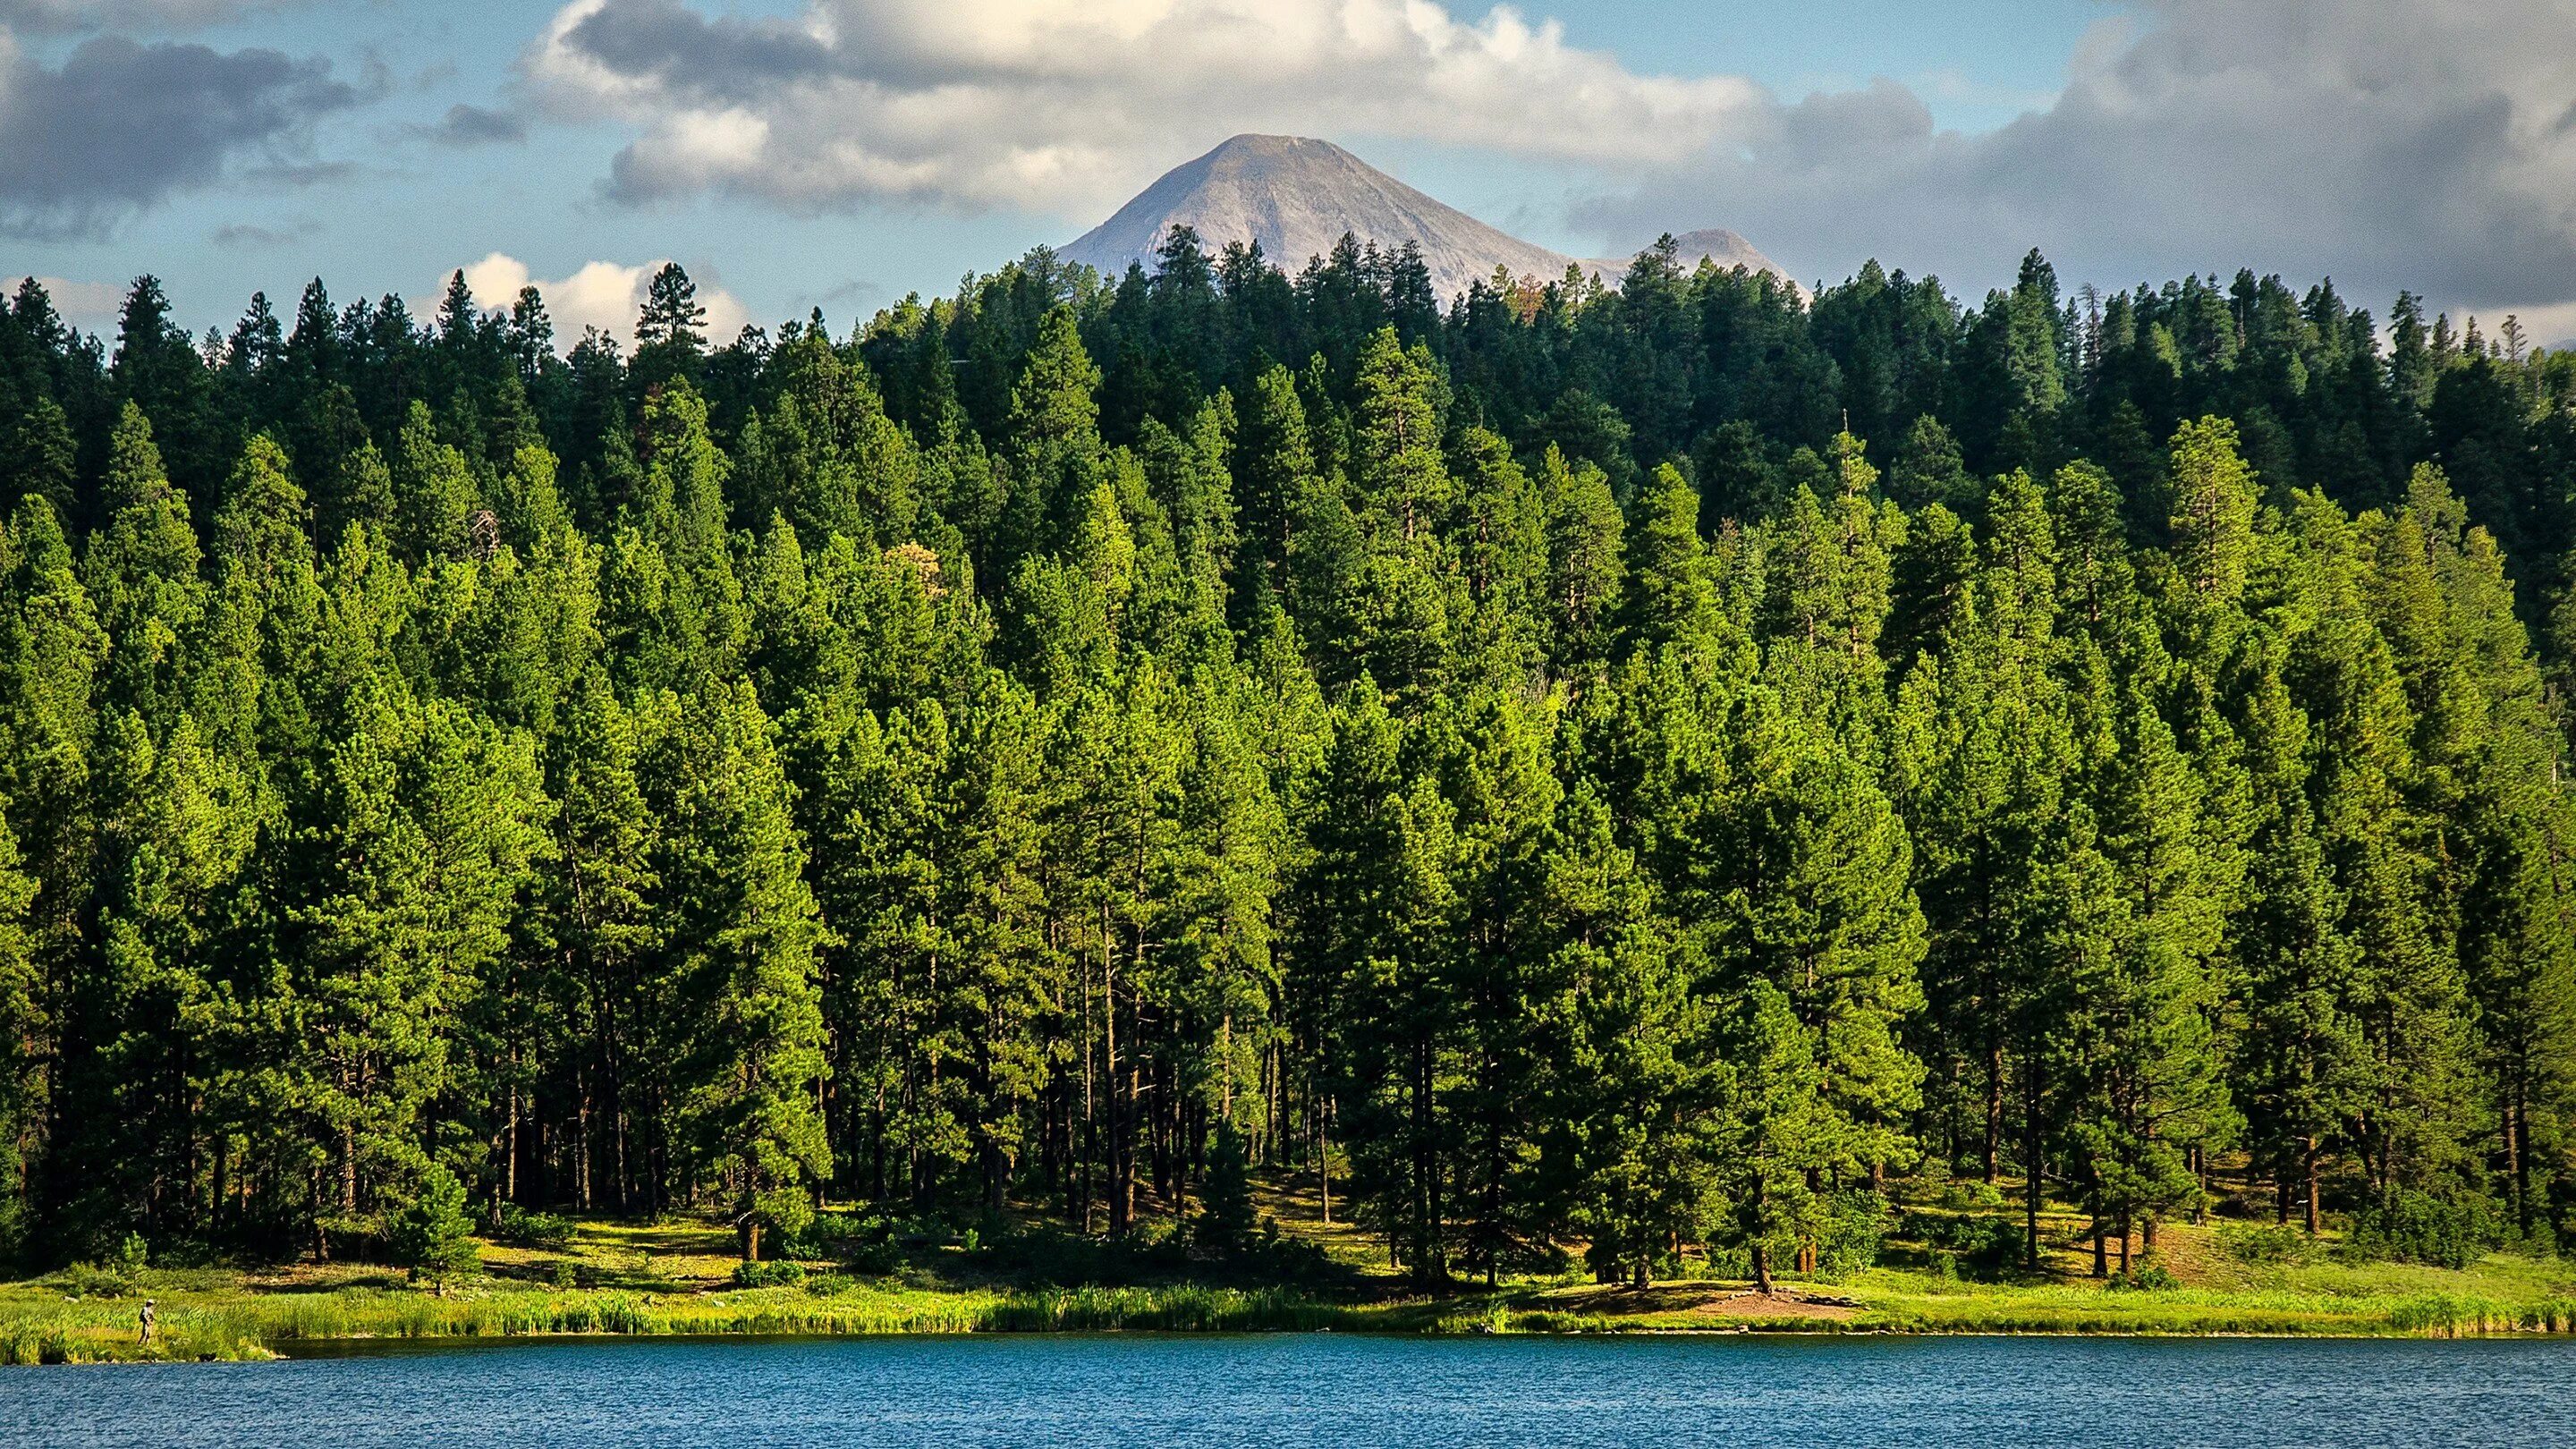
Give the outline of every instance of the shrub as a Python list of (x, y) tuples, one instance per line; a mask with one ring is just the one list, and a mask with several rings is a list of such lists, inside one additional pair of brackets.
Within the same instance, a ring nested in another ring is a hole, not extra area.
[(2351, 1251), (2360, 1256), (2460, 1269), (2469, 1266), (2500, 1241), (2501, 1235), (2483, 1201), (2447, 1199), (2417, 1190), (2401, 1189), (2357, 1215), (2349, 1241)]
[(772, 1230), (781, 1247), (809, 1231), (815, 1216), (814, 1207), (809, 1194), (800, 1186), (790, 1185), (760, 1191), (750, 1195), (742, 1220), (748, 1225)]
[(801, 1286), (806, 1280), (805, 1270), (796, 1262), (783, 1260), (740, 1261), (733, 1268), (732, 1281), (738, 1288), (763, 1288), (781, 1286)]
[(394, 1263), (418, 1277), (426, 1275), (442, 1287), (450, 1277), (473, 1273), (480, 1265), (470, 1233), (471, 1225), (465, 1210), (465, 1189), (445, 1167), (432, 1165), (423, 1176), (415, 1201), (395, 1215), (388, 1225), (388, 1244)]
[(2112, 1274), (2106, 1286), (2110, 1291), (2161, 1291), (2181, 1287), (2180, 1281), (2161, 1263), (2149, 1262), (2136, 1267), (2133, 1271)]
[(1825, 1199), (1817, 1234), (1817, 1277), (1836, 1280), (1874, 1266), (1891, 1222), (1885, 1197), (1871, 1190), (1836, 1192)]
[(1218, 1126), (1201, 1195), (1201, 1209), (1191, 1228), (1200, 1248), (1230, 1256), (1242, 1252), (1248, 1244), (1256, 1222), (1244, 1139), (1229, 1121)]
[(878, 1217), (865, 1217), (842, 1211), (814, 1212), (799, 1231), (776, 1238), (777, 1257), (807, 1259), (844, 1257), (856, 1246), (890, 1237), (888, 1222)]
[(807, 1275), (802, 1286), (808, 1294), (818, 1297), (830, 1297), (853, 1291), (857, 1285), (854, 1279), (842, 1273), (826, 1271)]
[(66, 1295), (81, 1298), (114, 1298), (122, 1296), (134, 1286), (129, 1279), (113, 1269), (86, 1262), (72, 1264), (54, 1276), (53, 1283)]
[(1955, 1271), (1977, 1278), (1993, 1278), (2021, 1261), (2025, 1245), (2024, 1225), (2004, 1217), (1918, 1213), (1909, 1215), (1906, 1224), (1908, 1235), (1922, 1239), (1939, 1255), (1948, 1255)]
[(897, 1272), (903, 1264), (903, 1249), (889, 1238), (851, 1243), (840, 1255), (843, 1266), (848, 1273), (859, 1276), (880, 1277)]
[(1981, 1179), (1955, 1179), (1945, 1186), (1939, 1200), (1941, 1206), (1956, 1211), (1970, 1211), (1996, 1208), (2003, 1205), (2003, 1197), (2000, 1188)]
[(2302, 1231), (2286, 1224), (2254, 1226), (2223, 1224), (2218, 1229), (2219, 1242), (2228, 1255), (2245, 1264), (2295, 1264), (2308, 1261), (2314, 1256), (2315, 1246)]
[(561, 1249), (569, 1245), (575, 1233), (575, 1224), (567, 1217), (540, 1211), (525, 1210), (514, 1204), (504, 1204), (495, 1218), (495, 1237), (519, 1246), (553, 1249)]

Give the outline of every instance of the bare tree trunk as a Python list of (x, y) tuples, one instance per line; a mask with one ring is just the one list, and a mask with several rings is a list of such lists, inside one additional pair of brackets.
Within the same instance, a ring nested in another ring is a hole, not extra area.
[(1329, 1174), (1330, 1149), (1329, 1144), (1329, 1097), (1319, 1096), (1314, 1107), (1317, 1127), (1317, 1167), (1321, 1221), (1326, 1228), (1332, 1225)]
[(2039, 1109), (2041, 1097), (2039, 1074), (2034, 1067), (2027, 1085), (2027, 1140), (2025, 1226), (2025, 1266), (2035, 1271), (2039, 1265), (2039, 1217), (2044, 1189), (2044, 1130)]
[(1983, 1161), (1985, 1182), (1991, 1186), (1999, 1181), (2003, 1099), (2003, 1054), (2001, 1046), (1991, 1048), (1989, 1056)]
[(2305, 1213), (2306, 1232), (2312, 1238), (2320, 1233), (2319, 1173), (2319, 1155), (2317, 1139), (2312, 1135), (2303, 1140), (2306, 1196)]

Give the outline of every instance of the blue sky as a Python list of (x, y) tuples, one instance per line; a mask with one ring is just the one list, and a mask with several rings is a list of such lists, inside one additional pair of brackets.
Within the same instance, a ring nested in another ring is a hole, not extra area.
[(2447, 9), (2401, 0), (1983, 0), (1525, 4), (1511, 10), (1407, 0), (591, 0), (398, 5), (387, 0), (0, 0), (0, 274), (59, 278), (66, 308), (88, 321), (134, 273), (157, 272), (192, 325), (227, 321), (255, 288), (283, 298), (318, 272), (339, 296), (430, 293), (450, 268), (475, 264), (478, 287), (538, 279), (561, 317), (612, 316), (644, 263), (675, 256), (744, 318), (771, 322), (819, 305), (841, 326), (912, 289), (934, 294), (1037, 243), (1068, 240), (1156, 175), (1237, 130), (1288, 130), (1337, 140), (1413, 184), (1533, 240), (1583, 255), (1630, 249), (1663, 229), (1733, 226), (1804, 278), (1840, 278), (1872, 254), (1981, 293), (2037, 243), (2070, 279), (2114, 284), (2248, 264), (2305, 281), (2329, 273), (2368, 306), (2407, 284), (2452, 308), (2521, 309), (2544, 337), (2575, 331), (2576, 80), (2564, 0), (2504, 0)]

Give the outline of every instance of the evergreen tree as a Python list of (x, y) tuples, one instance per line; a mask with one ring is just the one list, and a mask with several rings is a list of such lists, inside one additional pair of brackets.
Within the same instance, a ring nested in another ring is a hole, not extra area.
[(663, 890), (664, 914), (656, 955), (693, 1023), (681, 1046), (672, 1109), (676, 1143), (731, 1201), (745, 1261), (758, 1258), (764, 1228), (791, 1234), (811, 1218), (813, 1188), (830, 1175), (830, 1156), (816, 1094), (826, 1068), (815, 952), (822, 934), (767, 720), (747, 684), (687, 696), (649, 760), (650, 797), (662, 822), (653, 867)]

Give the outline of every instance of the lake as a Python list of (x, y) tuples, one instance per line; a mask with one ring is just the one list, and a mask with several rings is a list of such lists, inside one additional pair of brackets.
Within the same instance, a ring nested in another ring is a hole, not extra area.
[(1534, 1444), (1611, 1447), (1795, 1444), (1938, 1446), (2566, 1445), (2576, 1441), (2576, 1345), (2563, 1341), (2354, 1341), (1763, 1337), (1406, 1339), (1327, 1335), (1022, 1337), (990, 1336), (788, 1341), (632, 1339), (480, 1343), (462, 1347), (374, 1346), (278, 1363), (0, 1369), (0, 1446), (564, 1446), (936, 1445), (1221, 1446)]

